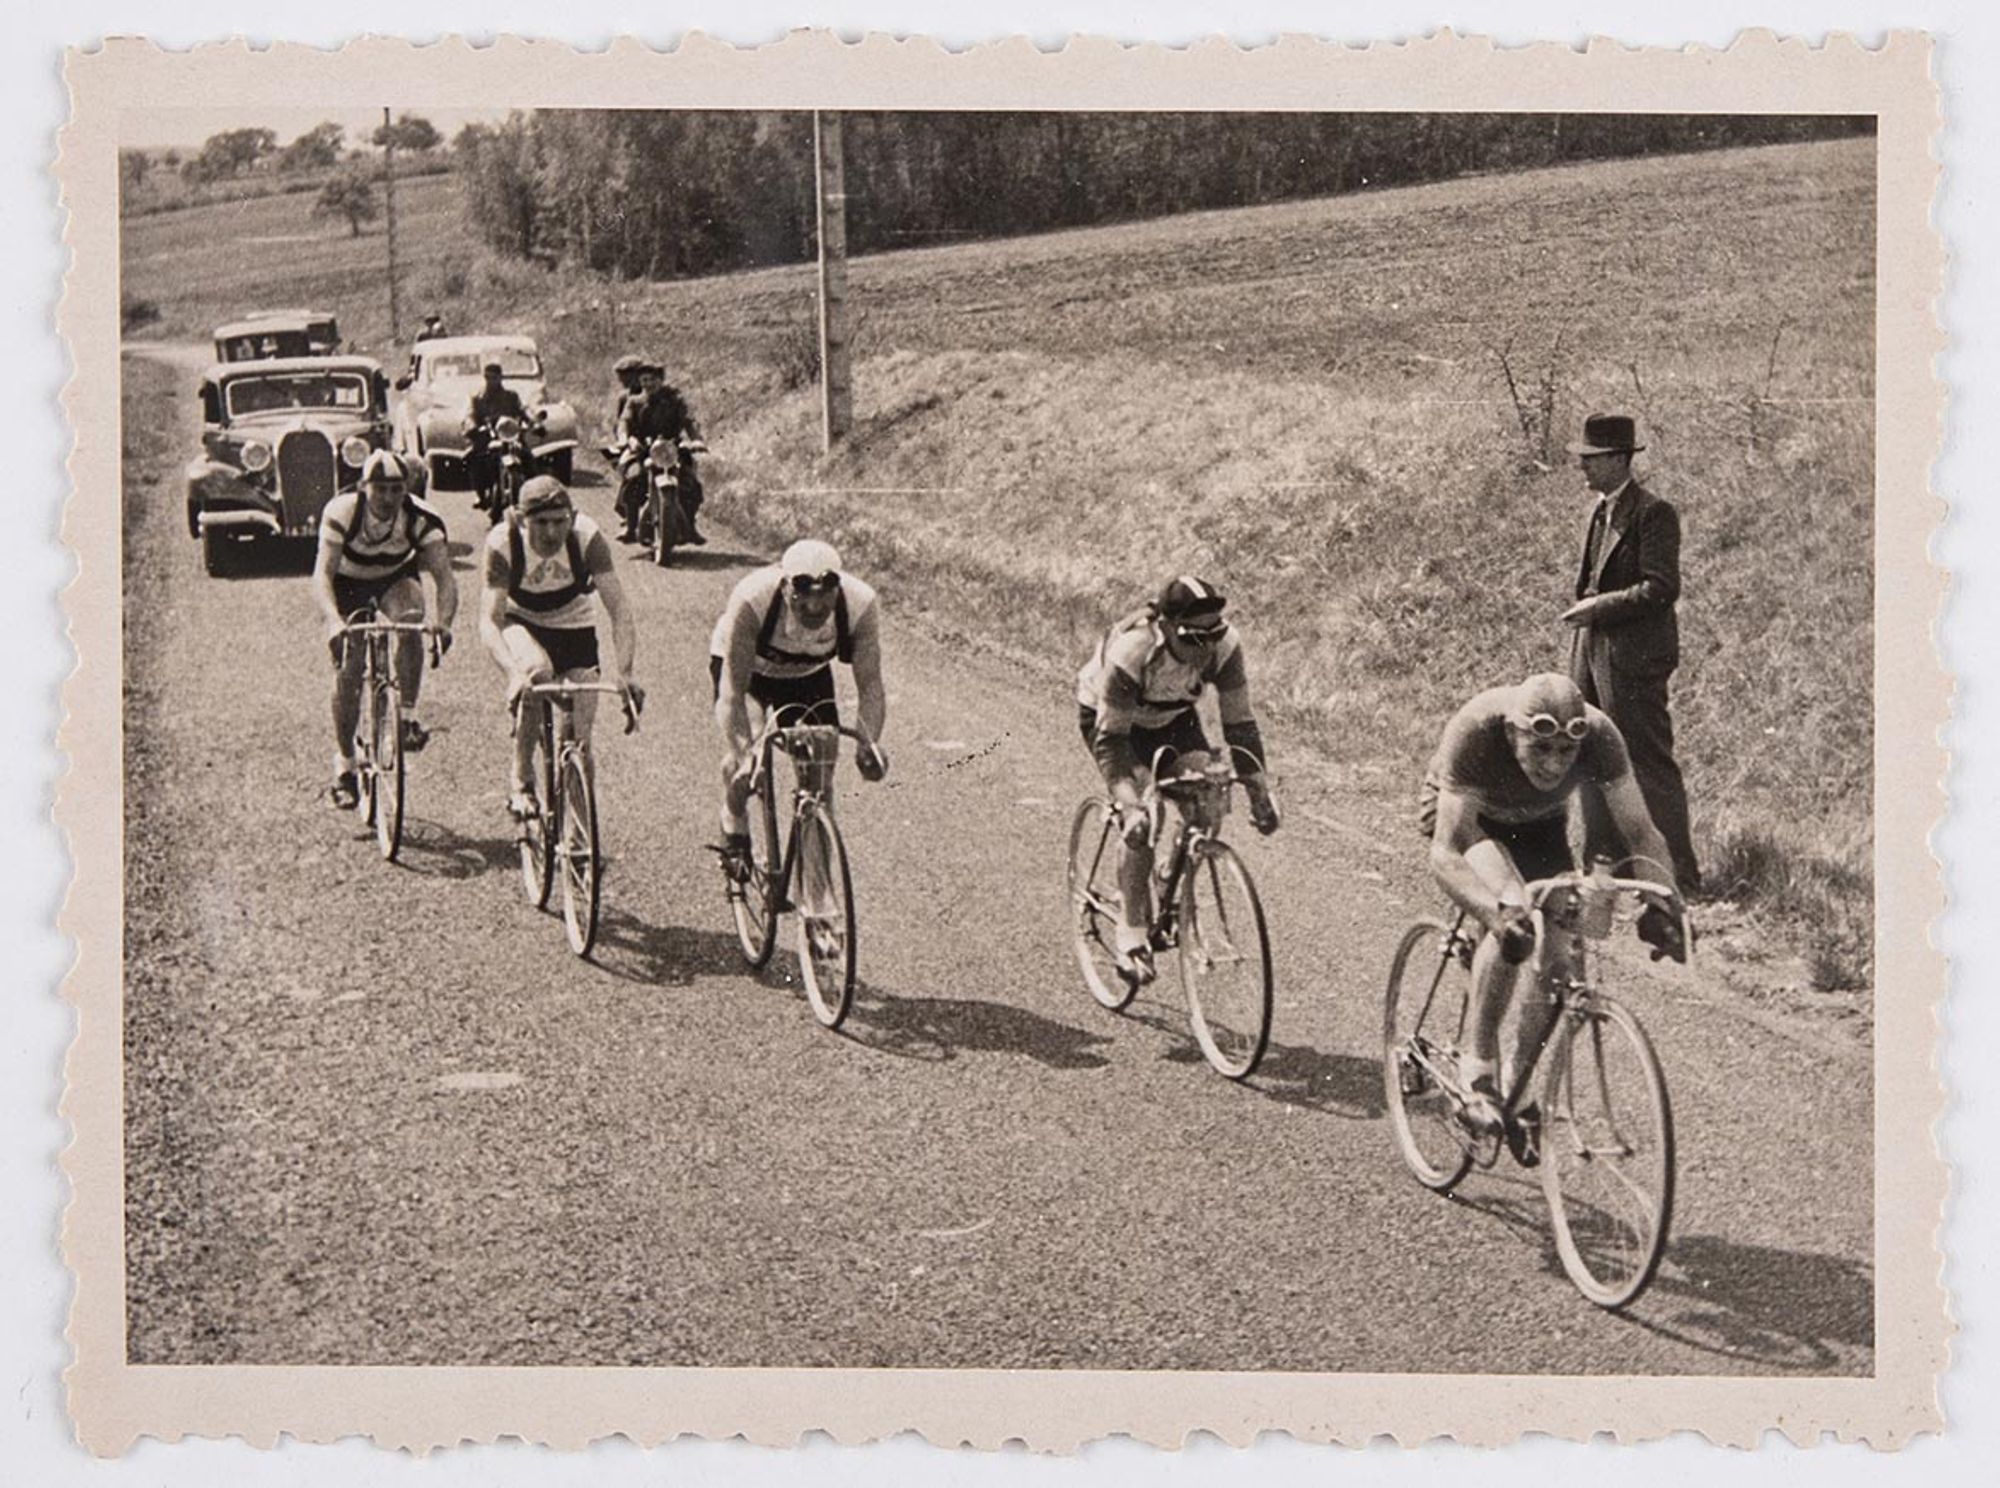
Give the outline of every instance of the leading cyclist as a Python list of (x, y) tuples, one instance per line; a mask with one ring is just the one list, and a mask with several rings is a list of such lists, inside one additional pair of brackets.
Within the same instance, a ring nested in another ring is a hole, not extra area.
[[(1459, 1069), (1470, 1096), (1463, 1118), (1482, 1134), (1505, 1131), (1519, 1158), (1532, 1151), (1522, 1132), (1532, 1118), (1510, 1126), (1499, 1105), (1498, 1034), (1520, 967), (1535, 949), (1535, 934), (1524, 885), (1574, 870), (1566, 826), (1568, 801), (1582, 789), (1596, 789), (1646, 878), (1674, 887), (1667, 846), (1647, 813), (1618, 727), (1564, 675), (1545, 673), (1474, 695), (1448, 722), (1426, 775), (1419, 803), (1419, 823), (1431, 843), (1429, 865), (1441, 888), (1485, 929), (1473, 959), (1471, 1052)], [(1677, 904), (1649, 901), (1636, 930), (1655, 952), (1685, 961)], [(1550, 1003), (1533, 997), (1523, 1009), (1515, 1050), (1516, 1062), (1530, 1057), (1539, 1043)], [(1544, 965), (1551, 982), (1568, 975), (1571, 937), (1553, 936)]]
[[(348, 616), (366, 610), (390, 621), (422, 622), (425, 609), (420, 575), (428, 574), (434, 587), (440, 653), (449, 649), (458, 600), (444, 521), (436, 511), (413, 494), (410, 468), (398, 454), (383, 448), (368, 455), (355, 490), (334, 496), (323, 509), (313, 581), (314, 593), (324, 617), (335, 674), (331, 711), (336, 738), (336, 771), (327, 797), (336, 808), (351, 809), (359, 796), (352, 745), (360, 714), (363, 646), (346, 644), (342, 634)], [(423, 637), (413, 632), (396, 636), (396, 671), (404, 705), (403, 749), (421, 751), (430, 736), (416, 716), (423, 673)]]
[(1120, 971), (1137, 982), (1152, 981), (1155, 971), (1149, 938), (1153, 849), (1142, 799), (1157, 750), (1170, 747), (1186, 765), (1211, 752), (1196, 707), (1210, 686), (1216, 692), (1225, 740), (1239, 764), (1254, 826), (1266, 836), (1278, 829), (1280, 814), (1265, 777), (1265, 751), (1251, 701), (1241, 641), (1223, 614), (1225, 595), (1203, 579), (1180, 575), (1166, 584), (1157, 599), (1116, 623), (1078, 674), (1079, 727), (1120, 812), (1123, 847), (1118, 870), (1121, 910), (1113, 951)]

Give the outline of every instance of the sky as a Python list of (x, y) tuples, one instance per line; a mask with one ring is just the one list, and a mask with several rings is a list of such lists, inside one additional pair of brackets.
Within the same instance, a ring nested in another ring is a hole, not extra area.
[[(282, 108), (250, 106), (242, 107), (133, 109), (123, 113), (121, 146), (131, 148), (197, 147), (214, 134), (237, 128), (272, 128), (281, 146), (324, 121), (338, 122), (349, 130), (349, 145), (363, 143), (383, 119), (379, 108), (298, 107)], [(448, 142), (466, 123), (494, 121), (505, 117), (505, 108), (426, 107), (422, 102), (387, 101), (396, 114), (415, 113), (429, 120)]]

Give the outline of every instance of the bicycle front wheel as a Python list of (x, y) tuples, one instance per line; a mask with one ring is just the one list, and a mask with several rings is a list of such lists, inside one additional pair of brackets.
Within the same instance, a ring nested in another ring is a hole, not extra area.
[(1079, 805), (1074, 815), (1068, 850), (1068, 887), (1075, 954), (1087, 988), (1100, 1004), (1113, 1011), (1123, 1011), (1136, 995), (1137, 982), (1119, 973), (1114, 952), (1121, 900), (1116, 876), (1121, 848), (1110, 805), (1100, 798), (1088, 798)]
[(528, 900), (537, 910), (547, 905), (553, 886), (557, 845), (555, 825), (558, 808), (554, 787), (554, 775), (547, 737), (545, 733), (538, 745), (532, 780), (535, 797), (535, 812), (519, 825), (518, 849), (523, 887)]
[(1675, 1161), (1671, 1112), (1664, 1077), (1651, 1042), (1633, 1014), (1610, 998), (1597, 996), (1566, 1012), (1549, 1053), (1542, 1093), (1541, 1173), (1558, 1249), (1565, 1270), (1585, 1297), (1604, 1308), (1619, 1308), (1634, 1300), (1652, 1280), (1664, 1250), (1671, 1221)]
[(768, 963), (776, 943), (780, 865), (776, 841), (775, 812), (768, 794), (768, 773), (765, 785), (748, 801), (749, 860), (744, 881), (730, 885), (729, 896), (741, 954), (752, 969), (760, 969)]
[(1182, 876), (1178, 936), (1179, 966), (1193, 1030), (1207, 1061), (1224, 1076), (1241, 1081), (1253, 1073), (1267, 1048), (1272, 1014), (1272, 959), (1264, 916), (1252, 878), (1234, 850), (1221, 842), (1207, 841), (1195, 848)]
[(559, 864), (561, 872), (564, 925), (569, 945), (577, 956), (588, 957), (597, 932), (603, 868), (593, 782), (581, 748), (566, 751), (558, 777), (561, 794)]
[(405, 773), (402, 740), (403, 721), (400, 694), (392, 683), (380, 684), (373, 713), (374, 733), (372, 752), (373, 819), (379, 852), (383, 859), (393, 862), (399, 850), (402, 837)]
[(823, 810), (816, 810), (795, 819), (794, 883), (797, 894), (799, 955), (807, 996), (819, 1023), (838, 1029), (852, 1007), (855, 973), (855, 916), (846, 853), (835, 821)]
[(1391, 967), (1385, 1001), (1383, 1031), (1383, 1067), (1385, 1100), (1400, 1153), (1414, 1176), (1427, 1187), (1442, 1192), (1450, 1190), (1468, 1171), (1473, 1155), (1457, 1116), (1459, 1102), (1452, 1088), (1458, 1078), (1458, 1054), (1470, 989), (1470, 972), (1456, 954), (1446, 952), (1447, 927), (1427, 918), (1410, 926), (1398, 946)]

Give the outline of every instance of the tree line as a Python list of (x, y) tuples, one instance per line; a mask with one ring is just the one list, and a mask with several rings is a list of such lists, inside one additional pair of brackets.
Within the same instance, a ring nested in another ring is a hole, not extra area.
[[(346, 217), (354, 231), (376, 214), (372, 182), (380, 173), (380, 155), (363, 148), (349, 148), (346, 126), (325, 120), (280, 146), (274, 129), (243, 127), (216, 132), (195, 149), (122, 149), (119, 153), (121, 198), (128, 211), (208, 199), (220, 188), (233, 195), (264, 194), (274, 190), (312, 189), (314, 178), (339, 173), (324, 185), (322, 215)], [(365, 144), (379, 151), (390, 144), (421, 162), (436, 159), (444, 138), (429, 120), (406, 112), (366, 134)]]
[[(849, 249), (866, 252), (1308, 197), (1576, 161), (1873, 133), (1872, 116), (1578, 114), (858, 113), (844, 114)], [(478, 236), (501, 252), (547, 263), (569, 262), (624, 277), (664, 278), (809, 259), (815, 252), (812, 119), (806, 112), (538, 111), (464, 128), (453, 142), (452, 160), (467, 184), (467, 210)]]

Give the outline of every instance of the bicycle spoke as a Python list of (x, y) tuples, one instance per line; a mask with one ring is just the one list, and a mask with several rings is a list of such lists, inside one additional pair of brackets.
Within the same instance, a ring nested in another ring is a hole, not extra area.
[(1260, 905), (1250, 876), (1231, 848), (1211, 841), (1183, 876), (1180, 900), (1179, 964), (1195, 1036), (1210, 1064), (1229, 1078), (1246, 1078), (1260, 1061), (1268, 1040), (1272, 998), (1270, 953)]
[[(1462, 1178), (1473, 1161), (1466, 1132), (1456, 1119), (1460, 1106), (1457, 1038), (1462, 1031), (1471, 982), (1466, 966), (1449, 950), (1450, 936), (1444, 925), (1422, 920), (1406, 930), (1392, 962), (1384, 1010), (1383, 1056), (1385, 1097), (1399, 1151), (1413, 1174), (1428, 1187), (1446, 1192)], [(1425, 1031), (1434, 1015), (1460, 1031), (1447, 1041)]]
[(1137, 990), (1137, 983), (1120, 972), (1113, 949), (1123, 901), (1116, 887), (1117, 850), (1109, 806), (1095, 796), (1082, 802), (1073, 815), (1068, 857), (1068, 891), (1070, 895), (1073, 949), (1086, 986), (1097, 1003), (1116, 1012), (1129, 1005)]

